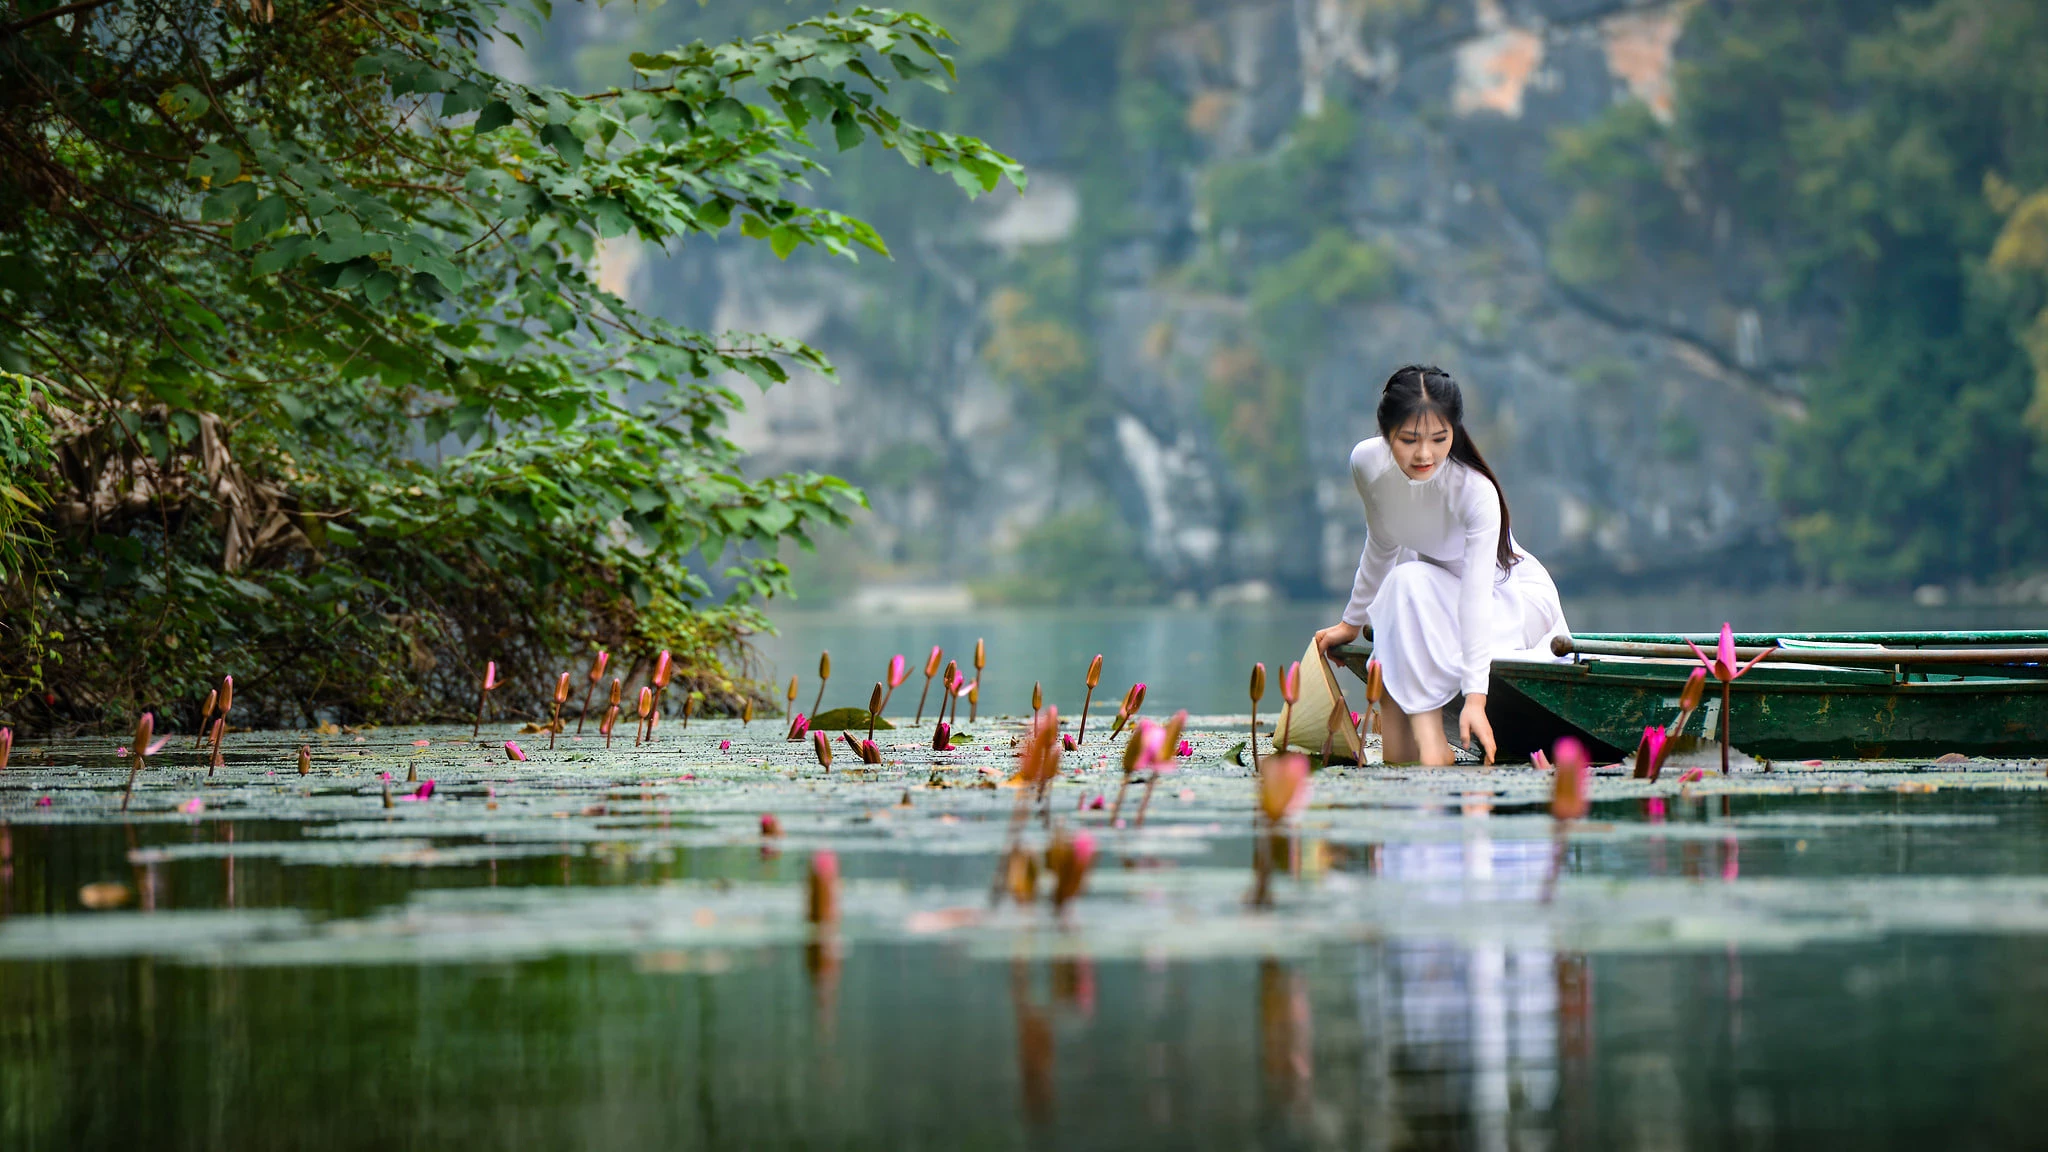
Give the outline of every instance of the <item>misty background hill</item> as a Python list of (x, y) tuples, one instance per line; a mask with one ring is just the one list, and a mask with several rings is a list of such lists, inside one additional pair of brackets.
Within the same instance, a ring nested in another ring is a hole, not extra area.
[[(887, 583), (966, 585), (982, 601), (1063, 602), (1247, 596), (1327, 597), (1348, 587), (1365, 530), (1345, 464), (1390, 370), (1411, 360), (1439, 363), (1465, 382), (1472, 431), (1508, 485), (1516, 534), (1570, 589), (1776, 583), (2047, 599), (2048, 450), (2048, 291), (2048, 15), (2024, 0), (1741, 2), (1734, 0), (937, 0), (917, 5), (957, 37), (955, 93), (911, 96), (927, 118), (985, 139), (1028, 165), (1030, 190), (971, 201), (877, 153), (839, 156), (818, 198), (875, 223), (894, 255), (853, 265), (806, 249), (788, 258), (707, 243), (665, 253), (621, 239), (604, 252), (606, 278), (642, 305), (705, 328), (770, 331), (818, 345), (840, 371), (756, 393), (734, 429), (759, 469), (829, 471), (862, 485), (874, 507), (815, 557), (793, 557), (808, 604)], [(504, 66), (594, 87), (630, 83), (629, 53), (776, 27), (826, 6), (795, 3), (570, 7)]]

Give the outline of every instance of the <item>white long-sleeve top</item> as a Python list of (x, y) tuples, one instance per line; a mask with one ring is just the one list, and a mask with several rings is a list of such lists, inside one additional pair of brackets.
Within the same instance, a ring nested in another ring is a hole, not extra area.
[(1455, 460), (1445, 459), (1426, 480), (1411, 480), (1400, 470), (1383, 436), (1357, 443), (1349, 457), (1354, 483), (1365, 505), (1368, 535), (1343, 622), (1362, 626), (1368, 621), (1368, 609), (1404, 548), (1460, 577), (1458, 624), (1464, 660), (1460, 687), (1466, 694), (1485, 694), (1489, 685), (1493, 631), (1492, 581), (1498, 577), (1497, 550), (1501, 519), (1497, 492), (1489, 479)]

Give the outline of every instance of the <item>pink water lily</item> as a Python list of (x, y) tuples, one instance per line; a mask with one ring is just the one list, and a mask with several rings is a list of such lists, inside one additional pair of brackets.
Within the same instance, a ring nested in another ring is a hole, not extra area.
[(520, 745), (516, 741), (504, 741), (504, 749), (510, 761), (523, 762), (527, 761), (527, 757)]
[(1556, 763), (1550, 814), (1559, 821), (1583, 818), (1587, 813), (1590, 799), (1589, 790), (1590, 761), (1583, 745), (1573, 737), (1563, 737), (1555, 745)]
[(435, 781), (431, 778), (421, 782), (412, 799), (422, 801), (431, 798), (435, 790)]
[(728, 739), (722, 739), (718, 745), (720, 752), (729, 752), (731, 748), (731, 741)]
[(1184, 758), (1191, 757), (1194, 753), (1194, 748), (1190, 740), (1183, 739), (1178, 744), (1175, 751), (1176, 756)]
[(888, 687), (892, 689), (901, 685), (907, 677), (908, 666), (906, 658), (903, 654), (895, 654), (889, 662), (887, 681)]
[(180, 803), (177, 807), (177, 811), (189, 815), (198, 815), (205, 810), (205, 803), (201, 798), (195, 797)]
[(1766, 648), (1748, 662), (1738, 667), (1735, 644), (1731, 624), (1724, 622), (1719, 636), (1716, 654), (1711, 658), (1687, 637), (1686, 643), (1693, 651), (1707, 671), (1724, 684), (1730, 683), (1745, 674), (1759, 662), (1776, 650), (1775, 645)]
[(809, 719), (804, 713), (797, 713), (792, 721), (787, 740), (796, 741), (803, 739), (809, 728)]
[(1716, 655), (1711, 659), (1687, 638), (1686, 643), (1694, 652), (1707, 672), (1711, 673), (1721, 683), (1723, 692), (1721, 745), (1722, 775), (1728, 774), (1732, 721), (1731, 715), (1732, 683), (1748, 672), (1758, 663), (1777, 650), (1776, 644), (1766, 647), (1747, 663), (1737, 668), (1736, 651), (1731, 624), (1724, 622), (1718, 640)]
[(494, 690), (499, 684), (497, 673), (497, 666), (495, 661), (488, 661), (482, 686), (484, 691)]
[(1060, 740), (1063, 751), (1072, 752), (1078, 750), (1078, 744), (1072, 734), (1062, 734)]
[(1654, 782), (1658, 779), (1668, 743), (1668, 735), (1662, 726), (1650, 725), (1645, 727), (1635, 755), (1633, 777)]

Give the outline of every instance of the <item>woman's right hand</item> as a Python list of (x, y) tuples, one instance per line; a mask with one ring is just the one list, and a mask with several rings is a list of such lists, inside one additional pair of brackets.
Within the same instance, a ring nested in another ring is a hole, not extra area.
[(1328, 657), (1330, 649), (1350, 643), (1359, 637), (1362, 630), (1359, 626), (1341, 622), (1319, 631), (1315, 634), (1315, 641), (1319, 651)]

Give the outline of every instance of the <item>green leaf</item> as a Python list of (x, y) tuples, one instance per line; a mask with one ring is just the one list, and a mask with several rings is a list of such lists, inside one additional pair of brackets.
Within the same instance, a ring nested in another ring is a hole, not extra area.
[(441, 114), (446, 117), (455, 117), (483, 107), (492, 100), (487, 90), (471, 81), (459, 81), (443, 98), (441, 104)]
[(726, 96), (714, 101), (704, 107), (703, 114), (710, 128), (721, 136), (730, 137), (738, 136), (754, 127), (755, 121), (747, 105), (732, 97)]
[(197, 89), (188, 84), (181, 83), (174, 86), (159, 97), (158, 106), (166, 115), (181, 123), (190, 123), (205, 115), (212, 105), (207, 97)]
[(513, 122), (514, 114), (510, 105), (505, 100), (492, 100), (484, 105), (473, 127), (473, 132), (478, 135), (488, 134), (506, 126)]
[(213, 142), (204, 146), (188, 163), (188, 175), (194, 178), (209, 180), (212, 184), (218, 186), (233, 182), (241, 174), (241, 161), (237, 155), (218, 142)]
[(554, 149), (572, 168), (578, 167), (584, 162), (584, 149), (582, 143), (566, 124), (549, 124), (542, 127), (536, 137), (541, 143)]
[(848, 111), (842, 109), (834, 112), (831, 118), (838, 150), (844, 151), (857, 147), (864, 140), (864, 132), (856, 117)]
[(772, 251), (780, 259), (785, 259), (795, 250), (802, 238), (798, 230), (788, 226), (780, 226), (771, 230), (768, 237)]

